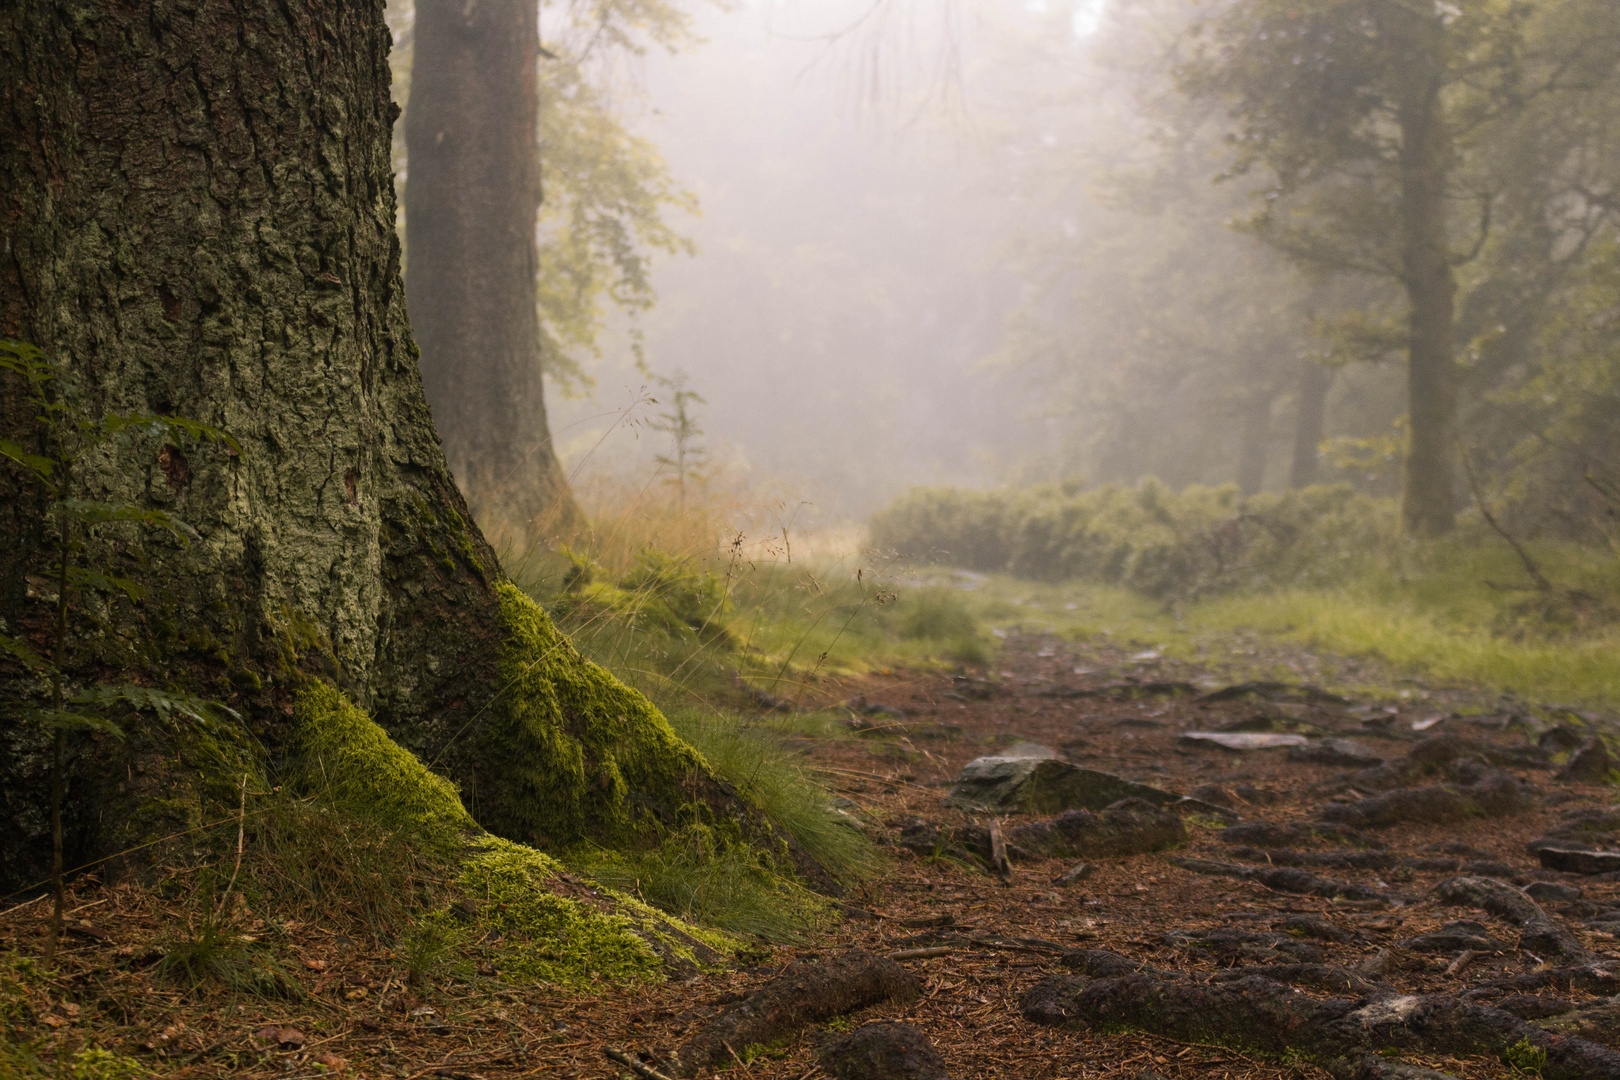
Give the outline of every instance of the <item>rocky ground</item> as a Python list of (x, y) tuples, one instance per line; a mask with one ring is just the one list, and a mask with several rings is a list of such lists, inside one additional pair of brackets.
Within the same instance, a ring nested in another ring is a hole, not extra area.
[[(1010, 638), (992, 678), (894, 672), (828, 687), (829, 698), (847, 703), (853, 737), (790, 743), (838, 792), (838, 806), (893, 854), (883, 878), (840, 900), (846, 919), (805, 945), (762, 952), (757, 965), (650, 988), (607, 987), (590, 996), (483, 983), (404, 991), (391, 960), (347, 939), (288, 930), (310, 996), (295, 1005), (194, 1000), (110, 961), (181, 914), (140, 890), (81, 888), (57, 1012), (40, 1021), (68, 1029), (99, 1013), (163, 1075), (591, 1077), (730, 1074), (767, 1080), (835, 1076), (1102, 1078), (1434, 1077), (1620, 1077), (1620, 925), (1620, 841), (1620, 799), (1603, 778), (1609, 762), (1580, 715), (1419, 688), (1393, 703), (1342, 699), (1303, 682), (1235, 684), (1146, 652), (1032, 636)], [(41, 906), (0, 919), (0, 945), (31, 947), (42, 931)], [(68, 1007), (93, 983), (100, 1004)]]

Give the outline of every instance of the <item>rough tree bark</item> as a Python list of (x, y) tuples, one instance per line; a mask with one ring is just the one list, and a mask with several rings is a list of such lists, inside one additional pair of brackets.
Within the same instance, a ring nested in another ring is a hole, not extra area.
[[(290, 721), (298, 681), (310, 672), (341, 687), (401, 743), (464, 783), (478, 780), (474, 737), (496, 694), (503, 637), (501, 569), (457, 491), (430, 419), (406, 314), (390, 163), (389, 37), (380, 0), (214, 0), (158, 5), (29, 0), (0, 7), (0, 333), (34, 342), (77, 372), (101, 408), (186, 416), (228, 429), (242, 444), (241, 456), (187, 447), (103, 462), (91, 485), (110, 498), (164, 507), (201, 533), (189, 547), (155, 536), (138, 552), (115, 553), (153, 590), (146, 602), (78, 641), (87, 677), (122, 672), (232, 702), (271, 756)], [(130, 804), (156, 784), (134, 746), (83, 756), (69, 795), (69, 844), (79, 855), (119, 844)], [(0, 724), (0, 875), (15, 881), (40, 865), (44, 782), (36, 739), (16, 723)], [(7, 631), (39, 634), (47, 605), (29, 581), (49, 558), (38, 532), (38, 505), (10, 469), (0, 472), (0, 615)], [(0, 386), (0, 431), (28, 437), (29, 425), (15, 386)], [(0, 664), (0, 702), (28, 692), (18, 669)], [(149, 746), (145, 763), (160, 773), (164, 764)]]
[[(1404, 75), (1397, 116), (1401, 132), (1400, 170), (1402, 241), (1402, 283), (1409, 301), (1408, 386), (1410, 444), (1405, 461), (1402, 506), (1404, 528), (1419, 536), (1438, 536), (1453, 529), (1456, 510), (1452, 460), (1456, 401), (1455, 340), (1455, 280), (1446, 223), (1446, 187), (1449, 150), (1440, 97), (1443, 78), (1437, 69), (1444, 42), (1422, 41)], [(1437, 14), (1425, 24), (1429, 38), (1440, 38), (1444, 31)]]
[(553, 446), (545, 412), (536, 293), (536, 212), (541, 197), (538, 152), (538, 13), (534, 0), (417, 0), (411, 99), (404, 122), (410, 174), (405, 197), (410, 260), (407, 290), (426, 392), (453, 471), (483, 526), (521, 537), (566, 533), (578, 518)]
[(1295, 423), (1295, 434), (1289, 481), (1290, 487), (1296, 489), (1316, 483), (1319, 461), (1319, 447), (1324, 433), (1326, 401), (1333, 379), (1333, 370), (1307, 360), (1302, 362)]

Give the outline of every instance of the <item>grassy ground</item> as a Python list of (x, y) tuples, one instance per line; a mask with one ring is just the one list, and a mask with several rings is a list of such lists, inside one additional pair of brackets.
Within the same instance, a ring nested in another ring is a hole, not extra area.
[(997, 628), (1043, 625), (1070, 636), (1109, 635), (1163, 648), (1170, 655), (1202, 659), (1218, 667), (1243, 669), (1250, 637), (1299, 645), (1326, 656), (1372, 661), (1370, 665), (1328, 664), (1343, 684), (1371, 690), (1391, 689), (1401, 677), (1510, 693), (1531, 701), (1620, 708), (1620, 628), (1613, 619), (1614, 564), (1605, 553), (1542, 549), (1536, 552), (1538, 564), (1557, 589), (1551, 596), (1533, 588), (1512, 552), (1483, 544), (1412, 551), (1403, 565), (1363, 574), (1335, 589), (1291, 589), (1226, 596), (1169, 606), (1116, 587), (1079, 582), (1044, 586), (1007, 577), (931, 573), (933, 581), (953, 580), (971, 600), (974, 611)]

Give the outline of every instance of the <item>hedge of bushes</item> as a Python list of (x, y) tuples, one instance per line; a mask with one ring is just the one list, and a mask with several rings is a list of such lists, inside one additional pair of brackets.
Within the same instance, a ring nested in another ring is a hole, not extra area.
[(1152, 478), (1133, 488), (1111, 485), (1084, 490), (1073, 484), (985, 492), (950, 488), (915, 488), (870, 520), (873, 543), (916, 560), (985, 572), (1006, 572), (1037, 580), (1087, 579), (1122, 585), (1160, 599), (1188, 598), (1220, 592), (1288, 584), (1326, 584), (1341, 580), (1386, 552), (1399, 534), (1395, 505), (1357, 493), (1348, 486), (1317, 486), (1281, 493), (1240, 497), (1235, 486), (1188, 488), (1178, 494)]

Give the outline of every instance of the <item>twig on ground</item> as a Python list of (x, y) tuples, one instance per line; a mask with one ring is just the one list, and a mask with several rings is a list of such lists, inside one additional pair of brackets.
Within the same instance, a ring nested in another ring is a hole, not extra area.
[(930, 947), (901, 950), (888, 954), (888, 959), (895, 960), (923, 959), (951, 955), (956, 950), (948, 947)]
[(643, 1063), (631, 1055), (616, 1048), (604, 1047), (603, 1052), (607, 1057), (627, 1067), (646, 1080), (672, 1080), (662, 1073)]
[(1457, 956), (1446, 969), (1445, 975), (1449, 977), (1459, 976), (1479, 955), (1478, 951), (1471, 949), (1466, 949)]
[(999, 819), (992, 817), (988, 828), (990, 847), (990, 869), (1006, 883), (1011, 880), (1012, 871), (1006, 850), (1006, 846)]

